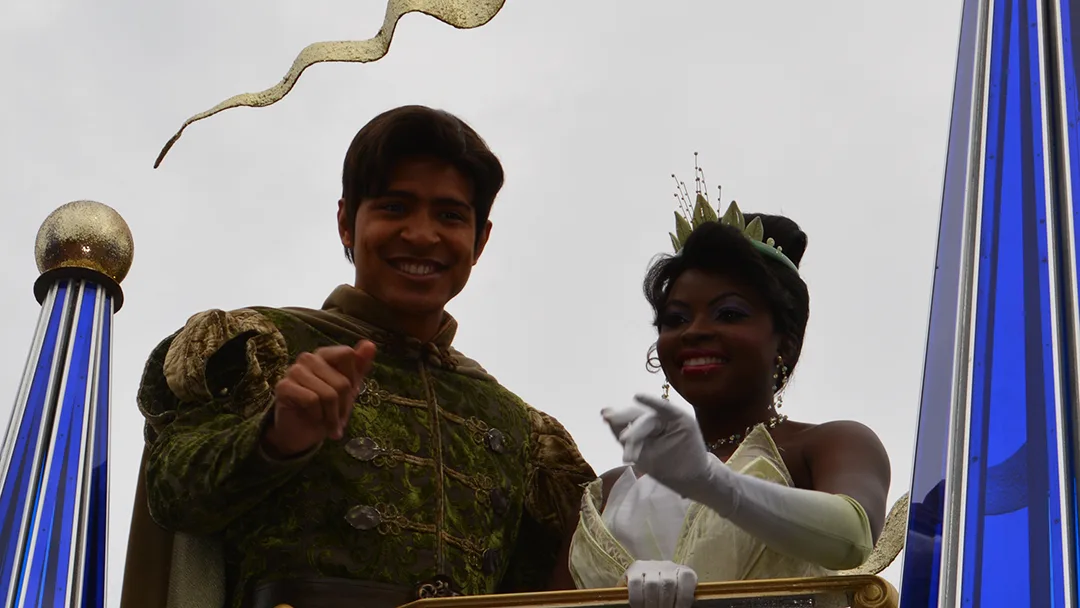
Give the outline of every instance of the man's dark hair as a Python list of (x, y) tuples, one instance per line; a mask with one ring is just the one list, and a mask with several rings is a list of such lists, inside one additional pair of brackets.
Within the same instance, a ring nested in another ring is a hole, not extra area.
[[(383, 195), (388, 187), (390, 176), (399, 163), (410, 158), (427, 157), (438, 159), (452, 165), (468, 179), (472, 188), (478, 241), (486, 224), (494, 201), (504, 182), (504, 172), (500, 162), (480, 136), (464, 121), (449, 112), (411, 104), (390, 110), (375, 117), (355, 135), (345, 156), (342, 178), (342, 193), (349, 225), (354, 226), (358, 207), (362, 200)], [(352, 262), (353, 252), (346, 246), (346, 257)]]

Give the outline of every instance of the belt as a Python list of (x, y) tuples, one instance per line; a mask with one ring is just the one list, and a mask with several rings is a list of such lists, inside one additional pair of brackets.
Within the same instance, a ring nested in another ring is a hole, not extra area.
[(416, 599), (416, 591), (412, 588), (365, 581), (335, 578), (306, 578), (264, 582), (257, 585), (252, 596), (252, 608), (277, 608), (283, 604), (295, 608), (396, 608)]
[(341, 578), (317, 577), (260, 582), (252, 594), (251, 608), (278, 608), (283, 605), (293, 608), (395, 608), (419, 599), (454, 596), (458, 595), (449, 579), (439, 576), (415, 587), (411, 587)]

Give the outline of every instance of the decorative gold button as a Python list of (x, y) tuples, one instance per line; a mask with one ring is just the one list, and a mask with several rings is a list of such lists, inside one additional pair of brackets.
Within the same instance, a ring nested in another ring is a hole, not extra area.
[(427, 581), (422, 582), (417, 585), (417, 599), (425, 599), (445, 597), (453, 597), (461, 595), (456, 590), (456, 586), (448, 576), (444, 575), (436, 575), (435, 577)]
[(382, 516), (378, 510), (370, 506), (362, 505), (350, 508), (345, 517), (347, 522), (356, 529), (364, 531), (373, 529), (379, 525), (382, 521)]
[(497, 429), (493, 428), (487, 431), (484, 436), (485, 443), (490, 450), (496, 453), (501, 454), (506, 450), (506, 443), (504, 434)]
[(364, 462), (368, 462), (376, 458), (380, 454), (381, 449), (375, 441), (367, 436), (360, 438), (355, 438), (349, 441), (345, 446), (345, 450), (348, 454), (357, 459)]

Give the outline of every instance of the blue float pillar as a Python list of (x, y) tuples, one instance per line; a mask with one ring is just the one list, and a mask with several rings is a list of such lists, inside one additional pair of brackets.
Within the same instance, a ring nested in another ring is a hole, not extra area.
[(1077, 243), (1078, 215), (1073, 193), (1080, 184), (1080, 119), (1073, 46), (1080, 23), (1069, 0), (965, 0), (964, 4), (916, 450), (901, 594), (901, 607), (1077, 607), (1077, 533), (1078, 343)]
[(77, 201), (60, 207), (44, 221), (38, 235), (35, 254), (41, 274), (33, 289), (42, 309), (7, 430), (0, 445), (0, 608), (104, 608), (108, 520), (108, 444), (113, 314), (120, 308), (123, 296), (119, 286), (132, 264), (132, 237), (124, 220), (110, 207), (90, 201)]

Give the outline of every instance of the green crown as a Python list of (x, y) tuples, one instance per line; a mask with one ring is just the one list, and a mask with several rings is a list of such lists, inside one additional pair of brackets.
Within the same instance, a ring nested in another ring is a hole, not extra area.
[(782, 247), (777, 246), (773, 238), (765, 238), (763, 225), (760, 218), (754, 218), (748, 225), (743, 214), (735, 201), (731, 202), (726, 212), (721, 217), (712, 207), (707, 197), (703, 171), (697, 165), (697, 155), (695, 152), (695, 178), (696, 194), (694, 206), (690, 208), (690, 197), (684, 184), (676, 179), (677, 189), (675, 196), (679, 203), (681, 210), (675, 211), (676, 229), (674, 233), (669, 233), (675, 252), (679, 254), (693, 230), (707, 222), (717, 222), (737, 229), (762, 253), (779, 261), (798, 273), (798, 268), (782, 251)]

